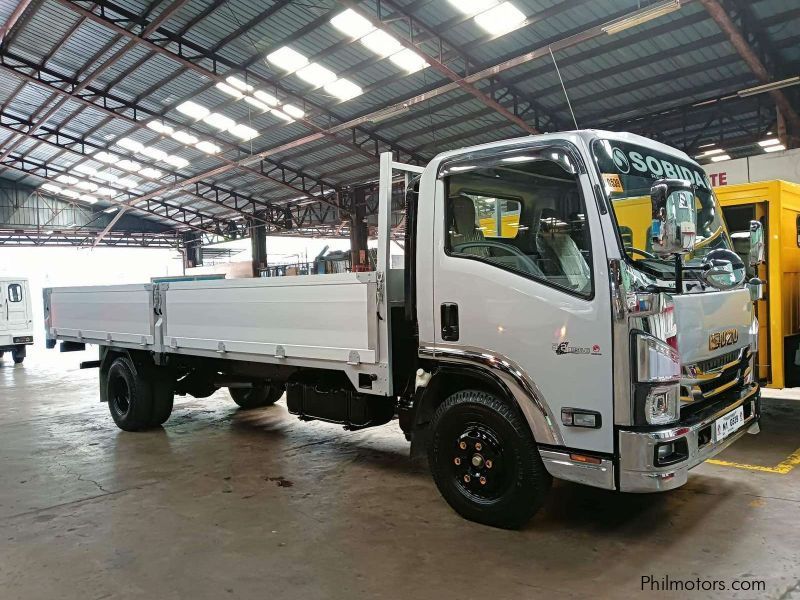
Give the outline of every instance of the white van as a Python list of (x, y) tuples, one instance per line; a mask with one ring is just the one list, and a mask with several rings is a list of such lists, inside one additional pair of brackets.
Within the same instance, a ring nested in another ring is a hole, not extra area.
[(0, 278), (0, 358), (9, 350), (16, 365), (22, 363), (26, 355), (26, 346), (33, 344), (33, 330), (32, 311), (29, 282), (22, 278)]

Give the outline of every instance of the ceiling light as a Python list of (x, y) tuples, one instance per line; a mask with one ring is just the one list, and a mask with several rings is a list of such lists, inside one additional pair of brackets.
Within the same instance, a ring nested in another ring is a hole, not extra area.
[(448, 0), (450, 4), (464, 14), (471, 16), (485, 11), (494, 6), (498, 3), (497, 0)]
[(633, 12), (627, 16), (620, 18), (601, 28), (603, 32), (612, 35), (670, 13), (681, 8), (681, 0), (667, 0)]
[[(362, 88), (356, 84), (346, 79), (342, 78), (329, 83), (324, 86), (325, 91), (343, 101), (345, 101), (360, 95), (363, 93)], [(287, 106), (284, 106), (284, 110), (288, 113)]]
[(316, 87), (321, 87), (337, 79), (336, 74), (330, 70), (317, 63), (311, 63), (294, 73), (299, 77), (308, 83), (313, 85)]
[(117, 162), (115, 166), (121, 169), (128, 171), (135, 172), (140, 171), (141, 167), (140, 163), (132, 160), (125, 159)]
[(41, 185), (41, 189), (54, 193), (60, 193), (62, 190), (62, 188), (53, 184), (49, 183), (43, 183), (45, 184)]
[(371, 51), (383, 57), (386, 57), (396, 53), (404, 48), (399, 41), (389, 34), (377, 28), (376, 30), (361, 38), (360, 42)]
[(800, 84), (800, 76), (796, 76), (785, 79), (772, 82), (738, 91), (737, 94), (740, 97), (745, 97), (771, 91), (794, 85)]
[(138, 181), (133, 179), (127, 178), (122, 178), (116, 182), (121, 186), (129, 189), (134, 188), (139, 185)]
[(727, 154), (721, 154), (723, 155), (719, 155), (711, 157), (711, 161), (714, 162), (718, 162), (730, 160), (732, 158)]
[(117, 206), (112, 206), (107, 208), (102, 212), (109, 214), (119, 211), (119, 207)]
[(767, 148), (765, 147), (776, 145), (782, 143), (776, 138), (770, 138), (772, 139), (768, 139), (761, 141), (757, 142), (759, 143), (757, 144), (763, 148)]
[(177, 106), (177, 110), (190, 117), (198, 120), (203, 118), (211, 112), (208, 109), (192, 101), (187, 101)]
[(163, 161), (177, 168), (183, 168), (189, 165), (189, 161), (186, 159), (178, 156), (172, 155), (168, 155)]
[(390, 61), (410, 74), (416, 72), (429, 66), (429, 64), (418, 54), (412, 50), (408, 49), (404, 49), (390, 57)]
[(270, 106), (278, 106), (279, 102), (278, 98), (268, 93), (261, 90), (256, 90), (253, 94), (257, 99), (265, 103)]
[(118, 193), (114, 189), (106, 187), (101, 187), (95, 190), (95, 194), (99, 196), (104, 196), (111, 197)]
[(117, 157), (110, 153), (104, 151), (100, 151), (93, 155), (96, 160), (107, 163), (112, 163), (116, 161)]
[(235, 88), (223, 82), (218, 82), (215, 87), (221, 91), (237, 99), (241, 99), (244, 95), (244, 94)]
[(220, 147), (208, 141), (202, 141), (195, 144), (196, 148), (208, 154), (215, 154), (220, 152)]
[(89, 165), (83, 164), (79, 164), (74, 167), (74, 171), (87, 175), (92, 176), (96, 174), (97, 170)]
[(282, 108), (283, 112), (292, 117), (298, 119), (302, 118), (306, 115), (303, 110), (291, 104), (284, 104)]
[(118, 139), (115, 143), (119, 146), (133, 152), (140, 152), (144, 146), (141, 143), (126, 137)]
[(266, 56), (269, 62), (288, 72), (293, 72), (307, 65), (309, 61), (305, 56), (297, 52), (286, 46), (284, 46)]
[(252, 128), (242, 124), (237, 124), (227, 130), (235, 136), (240, 138), (245, 141), (251, 140), (259, 135), (258, 131)]
[(164, 175), (160, 170), (150, 167), (146, 167), (139, 171), (139, 174), (147, 178), (152, 179), (159, 179)]
[(82, 195), (80, 195), (80, 199), (85, 202), (89, 204), (94, 204), (97, 202), (97, 198), (94, 196), (86, 194)]
[(236, 125), (235, 121), (219, 113), (212, 113), (202, 118), (202, 120), (213, 127), (222, 131), (226, 130)]
[(526, 19), (525, 14), (520, 11), (510, 2), (504, 2), (475, 16), (474, 19), (476, 23), (492, 35), (501, 35), (509, 32), (519, 27)]
[(784, 145), (782, 144), (775, 144), (777, 145), (772, 145), (764, 148), (764, 151), (769, 153), (774, 152), (781, 151), (786, 149)]
[(707, 150), (701, 154), (696, 158), (700, 158), (707, 157), (723, 153), (724, 152), (722, 149), (716, 148), (714, 149)]
[(156, 120), (148, 122), (147, 126), (151, 129), (159, 133), (167, 135), (171, 134), (174, 131), (172, 127), (165, 124)]
[(257, 99), (251, 96), (244, 96), (245, 103), (246, 102), (255, 108), (260, 111), (265, 112), (269, 110), (269, 106)]
[(199, 141), (198, 138), (184, 130), (180, 130), (175, 132), (170, 136), (175, 140), (188, 145), (194, 145)]
[(99, 186), (91, 182), (85, 181), (79, 181), (76, 185), (77, 188), (88, 191), (95, 191)]
[(66, 190), (62, 190), (61, 194), (69, 198), (71, 198), (75, 199), (79, 198), (81, 194), (78, 192), (74, 190), (68, 189), (64, 189)]
[(118, 177), (114, 174), (109, 172), (98, 172), (95, 177), (104, 181), (113, 182), (117, 181)]
[(229, 76), (225, 79), (230, 85), (239, 90), (245, 92), (252, 92), (254, 88), (243, 80), (237, 77), (233, 76)]
[(167, 153), (159, 149), (152, 147), (147, 146), (143, 148), (140, 153), (153, 159), (158, 161), (162, 161), (167, 157)]
[(275, 115), (288, 123), (294, 122), (295, 119), (290, 116), (282, 111), (278, 109), (271, 109), (271, 113)]
[(360, 38), (376, 29), (369, 20), (350, 9), (348, 9), (332, 18), (330, 22), (334, 27), (346, 35), (354, 39)]
[(63, 174), (56, 177), (56, 181), (68, 185), (75, 185), (79, 180), (75, 177)]

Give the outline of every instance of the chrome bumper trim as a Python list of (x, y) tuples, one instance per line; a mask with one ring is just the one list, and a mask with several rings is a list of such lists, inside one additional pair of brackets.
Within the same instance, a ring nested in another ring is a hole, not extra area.
[[(750, 430), (757, 428), (760, 410), (760, 397), (758, 384), (752, 384), (742, 390), (736, 399), (717, 402), (698, 415), (694, 415), (666, 429), (644, 432), (619, 430), (619, 481), (620, 491), (642, 493), (663, 491), (679, 487), (686, 483), (689, 470), (722, 451)], [(720, 442), (709, 441), (702, 447), (698, 446), (699, 433), (717, 419), (748, 402), (752, 402), (751, 413), (739, 430)], [(688, 457), (679, 463), (667, 466), (655, 466), (655, 448), (657, 444), (686, 438), (688, 449)]]
[(570, 453), (544, 449), (540, 449), (540, 455), (548, 472), (555, 478), (566, 480), (590, 486), (611, 490), (615, 490), (614, 477), (614, 468), (613, 461), (602, 458), (600, 464), (593, 464), (578, 462), (571, 459)]

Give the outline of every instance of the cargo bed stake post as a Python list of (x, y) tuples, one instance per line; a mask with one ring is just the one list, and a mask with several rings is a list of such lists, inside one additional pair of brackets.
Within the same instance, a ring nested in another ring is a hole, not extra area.
[[(380, 154), (379, 196), (377, 260), (376, 264), (377, 280), (377, 286), (384, 286), (383, 290), (379, 290), (378, 311), (381, 318), (379, 322), (379, 362), (391, 365), (391, 345), (390, 334), (391, 330), (388, 293), (390, 260), (391, 227), (392, 197), (392, 152), (385, 152)], [(386, 368), (386, 388), (388, 395), (392, 394), (393, 387), (391, 377), (391, 369)]]

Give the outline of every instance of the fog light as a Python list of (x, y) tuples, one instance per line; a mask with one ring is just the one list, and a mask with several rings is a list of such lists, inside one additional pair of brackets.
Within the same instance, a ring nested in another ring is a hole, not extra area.
[(664, 462), (668, 457), (674, 453), (675, 448), (673, 443), (669, 443), (658, 446), (657, 451), (657, 458), (659, 462)]

